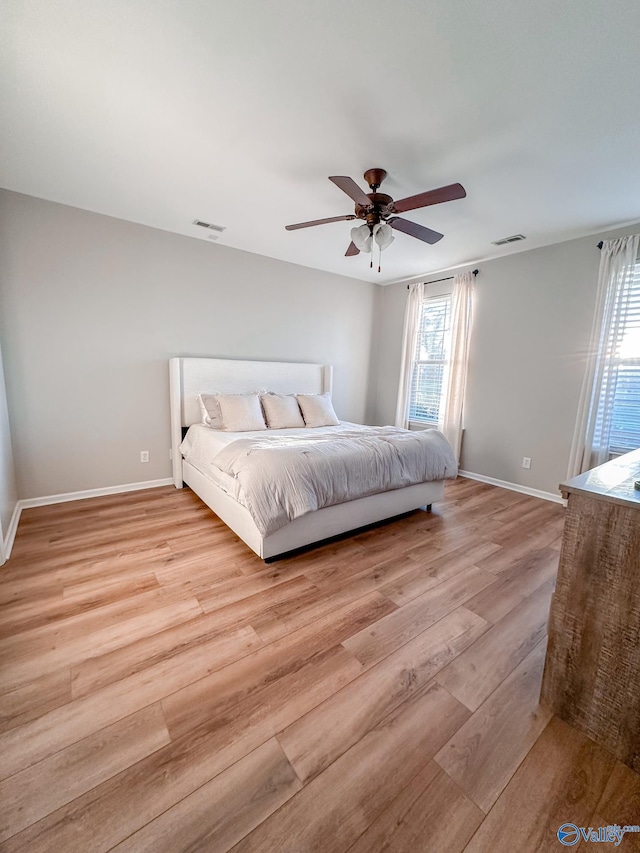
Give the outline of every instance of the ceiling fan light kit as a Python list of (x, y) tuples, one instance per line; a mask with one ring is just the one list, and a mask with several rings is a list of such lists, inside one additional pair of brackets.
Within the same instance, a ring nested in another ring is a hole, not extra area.
[(466, 197), (466, 192), (462, 184), (452, 184), (412, 196), (396, 201), (390, 196), (377, 191), (387, 175), (386, 170), (379, 168), (373, 168), (364, 172), (364, 178), (370, 188), (371, 193), (365, 193), (353, 179), (347, 176), (330, 176), (329, 179), (355, 202), (354, 214), (309, 221), (286, 226), (286, 230), (295, 230), (333, 222), (357, 219), (364, 220), (364, 224), (351, 228), (351, 241), (344, 255), (351, 257), (363, 252), (371, 253), (375, 242), (381, 251), (389, 246), (394, 240), (392, 230), (397, 230), (432, 245), (442, 239), (443, 234), (396, 215), (400, 213)]
[(381, 250), (383, 250), (389, 246), (395, 239), (390, 225), (386, 223), (382, 223), (374, 229), (374, 238), (378, 244)]
[(386, 223), (382, 223), (371, 227), (366, 224), (352, 228), (351, 231), (351, 239), (360, 252), (368, 253), (372, 251), (373, 243), (374, 239), (381, 251), (388, 247), (392, 243), (394, 239), (391, 226)]
[(372, 235), (369, 226), (365, 224), (352, 228), (350, 234), (353, 242), (359, 251), (369, 253), (372, 249)]

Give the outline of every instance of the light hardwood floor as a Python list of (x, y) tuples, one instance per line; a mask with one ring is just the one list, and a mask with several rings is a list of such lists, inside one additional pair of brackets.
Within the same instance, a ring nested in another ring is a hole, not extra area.
[[(447, 486), (445, 501), (430, 514), (418, 511), (400, 520), (266, 566), (190, 492), (165, 488), (24, 511), (11, 560), (0, 572), (0, 850), (51, 853), (269, 851), (489, 853), (560, 850), (556, 832), (563, 822), (592, 826), (640, 822), (640, 778), (538, 704), (549, 602), (558, 560), (563, 517), (562, 507), (461, 478)], [(640, 836), (628, 836), (619, 849), (640, 850)]]

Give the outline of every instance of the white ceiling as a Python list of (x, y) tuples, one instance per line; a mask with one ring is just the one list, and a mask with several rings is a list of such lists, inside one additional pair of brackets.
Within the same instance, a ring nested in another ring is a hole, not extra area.
[[(190, 223), (196, 218), (227, 226), (218, 243), (284, 260), (381, 283), (553, 242), (640, 219), (640, 11), (634, 0), (317, 0), (4, 0), (0, 14), (2, 155), (0, 185), (13, 190), (202, 239), (208, 234)], [(285, 224), (352, 212), (352, 202), (326, 179), (331, 174), (351, 175), (360, 182), (364, 169), (380, 165), (390, 174), (382, 189), (397, 199), (458, 180), (467, 188), (468, 198), (405, 215), (446, 235), (433, 247), (401, 234), (383, 255), (383, 275), (369, 272), (367, 256), (344, 258), (351, 222), (286, 233)], [(520, 232), (528, 236), (525, 244), (498, 249), (490, 241)]]

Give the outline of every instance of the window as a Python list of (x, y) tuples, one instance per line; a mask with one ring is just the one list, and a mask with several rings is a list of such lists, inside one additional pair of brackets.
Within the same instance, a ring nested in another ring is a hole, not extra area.
[(440, 415), (449, 355), (451, 312), (451, 295), (423, 299), (419, 321), (409, 407), (409, 421), (421, 423), (437, 423)]
[(599, 401), (595, 435), (601, 435), (605, 414), (610, 410), (610, 428), (608, 444), (610, 458), (640, 448), (640, 261), (635, 266), (634, 275), (629, 277), (618, 296), (621, 321), (611, 335), (609, 346), (612, 356), (606, 370)]

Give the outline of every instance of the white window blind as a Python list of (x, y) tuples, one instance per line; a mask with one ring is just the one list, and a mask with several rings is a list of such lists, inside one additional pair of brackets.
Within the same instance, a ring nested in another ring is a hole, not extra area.
[(439, 419), (442, 400), (444, 382), (447, 369), (449, 354), (451, 311), (451, 296), (447, 295), (425, 299), (422, 304), (418, 330), (409, 409), (409, 421), (437, 423)]
[(610, 387), (609, 393), (600, 396), (596, 429), (597, 435), (600, 431), (606, 407), (611, 407), (609, 442), (609, 452), (612, 457), (640, 448), (640, 262), (636, 264), (634, 276), (627, 281), (619, 296), (621, 313), (624, 319), (609, 342), (609, 350), (613, 356), (602, 388)]

